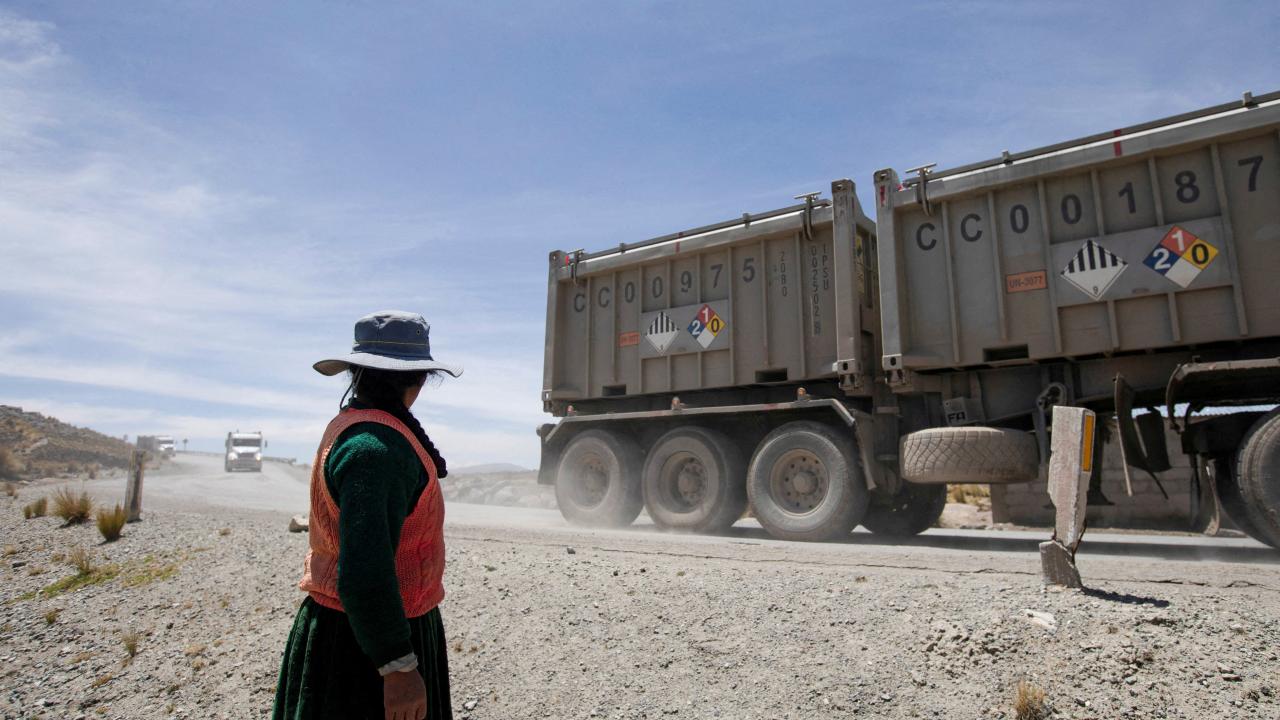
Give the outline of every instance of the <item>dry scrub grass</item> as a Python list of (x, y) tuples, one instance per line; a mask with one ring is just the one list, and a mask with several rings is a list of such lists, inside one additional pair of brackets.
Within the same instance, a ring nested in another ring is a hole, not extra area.
[(32, 519), (46, 516), (48, 512), (48, 497), (42, 497), (26, 505), (23, 509), (23, 514), (25, 519)]
[(98, 511), (96, 519), (97, 528), (106, 542), (114, 542), (120, 537), (127, 520), (126, 512), (121, 505), (117, 504), (112, 510), (103, 509)]
[(91, 553), (83, 547), (75, 547), (69, 554), (66, 559), (67, 563), (76, 569), (78, 574), (83, 575), (90, 575), (98, 568)]
[(962, 504), (981, 505), (990, 503), (990, 489), (989, 485), (971, 484), (948, 485), (948, 502)]
[(10, 448), (0, 448), (0, 478), (14, 480), (20, 479), (25, 469), (24, 464)]
[(61, 612), (60, 608), (55, 608), (48, 611), (44, 615), (44, 619), (47, 625), (53, 625), (57, 620)]
[(7, 497), (16, 498), (18, 494), (18, 489), (16, 484), (12, 482), (6, 482), (4, 485), (4, 491)]
[(92, 517), (93, 503), (87, 492), (75, 492), (65, 487), (57, 490), (53, 493), (54, 514), (65, 521), (68, 525), (81, 524), (86, 522)]
[(127, 654), (128, 658), (133, 658), (138, 653), (138, 645), (141, 635), (135, 630), (130, 629), (122, 633), (121, 638), (122, 643)]
[(1048, 715), (1045, 703), (1045, 692), (1038, 685), (1026, 680), (1022, 680), (1017, 684), (1014, 704), (1015, 716), (1018, 720), (1044, 720)]
[(112, 564), (99, 565), (90, 552), (83, 548), (75, 548), (66, 558), (67, 564), (75, 568), (76, 574), (57, 581), (38, 591), (33, 591), (18, 597), (16, 601), (30, 600), (36, 597), (51, 598), (89, 586), (110, 581), (120, 573), (120, 568)]

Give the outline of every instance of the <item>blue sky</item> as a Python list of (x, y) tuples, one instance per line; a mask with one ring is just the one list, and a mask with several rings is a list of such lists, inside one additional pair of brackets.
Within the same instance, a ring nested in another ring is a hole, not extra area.
[(853, 177), (866, 204), (873, 171), (937, 162), (943, 167), (1037, 146), (1280, 88), (1280, 6), (1275, 3), (750, 3), (394, 3), (350, 2), (174, 2), (170, 3), (0, 2), (0, 403), (17, 404), (113, 434), (170, 433), (215, 450), (227, 429), (263, 428), (277, 453), (309, 458), (344, 384), (313, 373), (310, 362), (347, 349), (353, 319), (378, 308), (410, 309), (428, 316), (437, 357), (468, 367), (464, 377), (427, 392), (415, 409), (454, 466), (503, 461), (536, 467), (547, 253), (552, 249), (599, 248), (791, 203), (791, 196)]

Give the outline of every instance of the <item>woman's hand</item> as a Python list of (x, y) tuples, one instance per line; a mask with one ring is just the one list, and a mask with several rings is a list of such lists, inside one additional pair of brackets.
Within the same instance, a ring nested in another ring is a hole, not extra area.
[(392, 672), (384, 677), (384, 698), (385, 720), (421, 720), (425, 717), (427, 700), (425, 685), (419, 671), (415, 669), (407, 672)]

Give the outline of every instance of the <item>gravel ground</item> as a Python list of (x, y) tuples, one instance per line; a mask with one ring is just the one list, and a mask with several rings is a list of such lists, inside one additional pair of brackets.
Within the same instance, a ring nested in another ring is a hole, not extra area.
[[(743, 537), (708, 538), (453, 522), (448, 526), (448, 596), (442, 608), (450, 641), (455, 711), (458, 718), (1014, 718), (1015, 684), (1024, 679), (1044, 690), (1050, 718), (1280, 718), (1280, 565), (1090, 557), (1081, 564), (1098, 591), (1049, 593), (1038, 584), (1038, 561), (1033, 554), (874, 545), (804, 545)], [(0, 497), (0, 718), (262, 718), (269, 713), (281, 649), (301, 594), (295, 589), (307, 536), (286, 533), (287, 513), (222, 509), (174, 501), (155, 502), (118, 542), (104, 545), (92, 525), (65, 528), (54, 518), (22, 520), (20, 508), (44, 489), (24, 488), (18, 500)], [(101, 581), (48, 598), (40, 591), (76, 573), (60, 558), (80, 546), (117, 572)], [(136, 632), (136, 655), (129, 657), (125, 640)]]

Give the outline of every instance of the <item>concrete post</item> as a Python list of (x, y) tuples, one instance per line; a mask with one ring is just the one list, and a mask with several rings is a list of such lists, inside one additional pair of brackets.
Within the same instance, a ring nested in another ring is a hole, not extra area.
[(1053, 409), (1050, 464), (1048, 471), (1048, 491), (1055, 510), (1055, 524), (1053, 538), (1039, 546), (1042, 563), (1042, 575), (1045, 583), (1075, 588), (1083, 587), (1074, 558), (1086, 526), (1086, 503), (1090, 477), (1093, 470), (1097, 418), (1094, 412), (1081, 408), (1058, 406)]
[(146, 452), (141, 450), (134, 450), (131, 458), (130, 473), (126, 489), (125, 506), (128, 523), (141, 521), (142, 495), (143, 481), (145, 468)]

